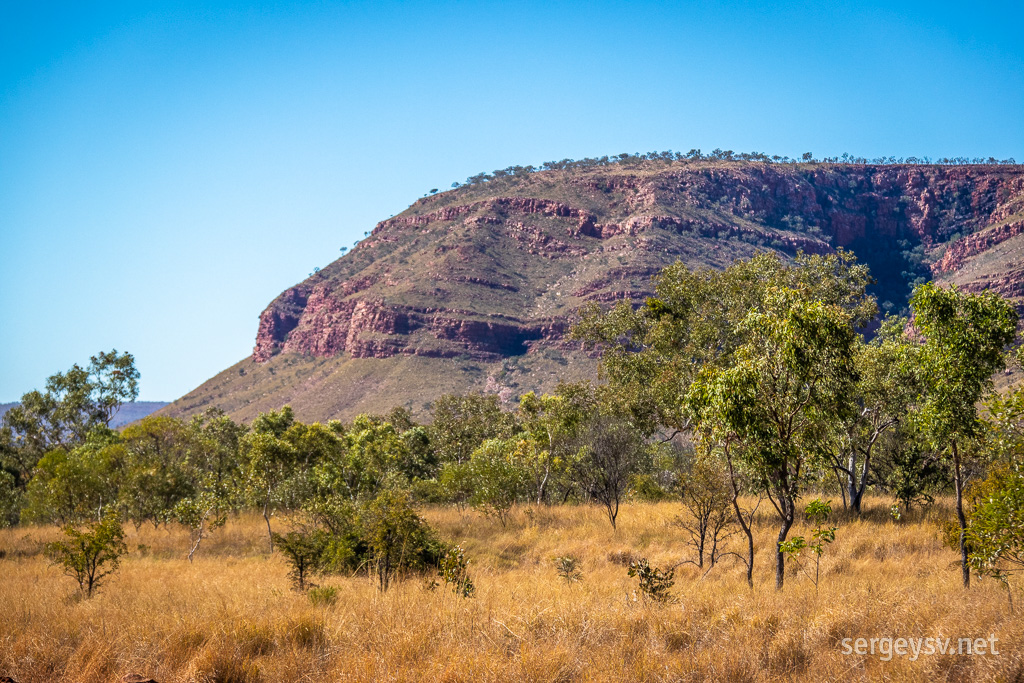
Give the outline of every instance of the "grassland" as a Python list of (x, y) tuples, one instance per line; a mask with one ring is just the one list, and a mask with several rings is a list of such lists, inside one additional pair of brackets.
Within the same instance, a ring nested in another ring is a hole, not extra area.
[[(962, 590), (954, 554), (940, 544), (936, 521), (951, 516), (947, 502), (897, 522), (888, 517), (888, 501), (870, 500), (864, 521), (840, 518), (837, 539), (824, 558), (819, 590), (803, 575), (793, 574), (782, 593), (774, 591), (770, 550), (775, 527), (767, 512), (756, 520), (757, 555), (754, 590), (747, 589), (740, 566), (728, 559), (706, 575), (687, 564), (676, 570), (676, 603), (661, 606), (636, 599), (623, 562), (641, 555), (662, 566), (688, 557), (682, 530), (669, 522), (681, 511), (677, 504), (629, 504), (614, 533), (599, 508), (565, 507), (519, 510), (507, 528), (470, 512), (429, 508), (424, 514), (443, 538), (463, 544), (478, 594), (465, 600), (414, 575), (381, 595), (364, 575), (321, 577), (320, 584), (337, 586), (339, 598), (334, 606), (317, 606), (290, 588), (281, 554), (268, 555), (260, 517), (241, 517), (214, 534), (191, 565), (185, 560), (187, 535), (179, 529), (129, 529), (130, 555), (117, 575), (91, 600), (78, 599), (73, 583), (47, 564), (40, 545), (58, 534), (54, 528), (21, 528), (0, 532), (0, 673), (24, 683), (59, 681), (101, 683), (139, 672), (162, 683), (176, 681), (761, 681), (890, 680), (897, 681), (1024, 680), (1024, 622), (1008, 612), (1005, 590), (990, 581)], [(918, 637), (987, 638), (996, 636), (999, 655), (894, 657), (843, 655), (843, 638)], [(567, 586), (556, 574), (551, 558), (574, 553), (582, 561), (583, 581)]]

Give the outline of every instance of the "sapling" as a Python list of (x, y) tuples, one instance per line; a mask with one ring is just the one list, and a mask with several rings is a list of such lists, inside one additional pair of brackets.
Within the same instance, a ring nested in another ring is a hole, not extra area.
[(675, 568), (671, 567), (664, 569), (650, 566), (647, 558), (642, 558), (629, 564), (628, 576), (638, 578), (640, 592), (645, 599), (660, 603), (667, 603), (672, 601), (673, 597), (670, 591), (674, 584), (673, 580)]
[(727, 473), (723, 467), (711, 459), (699, 459), (684, 478), (681, 487), (681, 499), (687, 514), (674, 517), (673, 524), (687, 531), (690, 538), (688, 542), (695, 550), (697, 560), (686, 560), (703, 570), (706, 556), (712, 568), (723, 555), (722, 542), (737, 531), (732, 511), (732, 502)]
[(318, 572), (323, 568), (326, 557), (325, 552), (327, 536), (323, 530), (314, 528), (299, 528), (282, 535), (276, 532), (272, 533), (272, 542), (282, 553), (292, 568), (289, 574), (296, 591), (303, 592), (310, 586), (309, 580), (312, 575)]
[(579, 568), (579, 562), (578, 558), (572, 555), (556, 557), (553, 560), (558, 575), (569, 585), (575, 582), (582, 580), (583, 575)]
[(837, 527), (831, 526), (825, 526), (831, 514), (831, 503), (816, 498), (805, 507), (805, 515), (808, 521), (814, 525), (810, 543), (803, 536), (795, 536), (790, 539), (779, 544), (780, 551), (786, 555), (797, 564), (798, 568), (803, 569), (800, 558), (805, 550), (814, 554), (814, 570), (813, 577), (807, 574), (814, 584), (816, 592), (819, 584), (820, 572), (820, 562), (826, 546), (834, 542)]
[(48, 544), (46, 550), (52, 564), (60, 566), (65, 574), (76, 580), (81, 591), (89, 598), (103, 580), (118, 569), (121, 557), (128, 551), (124, 539), (124, 534), (120, 519), (116, 513), (107, 513), (100, 521), (91, 524), (83, 531), (69, 525), (62, 528), (66, 539)]
[(438, 574), (457, 595), (467, 598), (472, 597), (475, 592), (475, 586), (468, 574), (468, 561), (461, 546), (451, 546), (440, 558), (438, 570)]

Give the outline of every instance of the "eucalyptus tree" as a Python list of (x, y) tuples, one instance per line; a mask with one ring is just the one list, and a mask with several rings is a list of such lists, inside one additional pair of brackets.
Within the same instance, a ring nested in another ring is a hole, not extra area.
[(597, 399), (593, 390), (589, 385), (575, 384), (560, 384), (554, 394), (537, 395), (531, 391), (521, 397), (517, 416), (526, 436), (535, 446), (531, 449), (533, 455), (526, 463), (532, 479), (532, 494), (538, 505), (549, 500), (549, 489), (554, 485), (565, 498), (573, 491), (570, 477), (578, 451), (578, 436), (596, 409)]
[(916, 417), (923, 432), (936, 449), (949, 456), (955, 493), (956, 513), (960, 531), (959, 540), (963, 586), (970, 586), (970, 561), (967, 543), (967, 525), (963, 503), (965, 480), (964, 469), (965, 445), (982, 433), (977, 404), (993, 390), (992, 375), (1006, 365), (1008, 345), (1015, 340), (1018, 314), (1010, 302), (991, 291), (974, 294), (963, 292), (954, 287), (945, 288), (929, 283), (916, 288), (910, 302), (915, 326), (923, 337), (920, 366), (924, 391), (921, 396)]
[(497, 395), (469, 394), (465, 395), (443, 395), (433, 405), (433, 422), (430, 429), (430, 438), (439, 459), (442, 463), (466, 463), (474, 451), (488, 439), (510, 437), (516, 430), (513, 415), (502, 410)]
[(856, 406), (843, 425), (842, 436), (833, 455), (832, 465), (840, 477), (844, 501), (854, 513), (860, 515), (863, 496), (873, 474), (872, 459), (880, 445), (885, 446), (883, 438), (897, 428), (911, 409), (919, 391), (917, 366), (919, 347), (905, 336), (906, 319), (897, 317), (887, 317), (876, 335), (869, 343), (858, 340), (854, 359), (858, 377), (852, 391)]
[(245, 472), (249, 496), (261, 506), (268, 533), (269, 547), (273, 551), (273, 534), (270, 521), (271, 512), (280, 499), (281, 487), (293, 473), (298, 462), (298, 455), (292, 444), (283, 437), (296, 421), (289, 405), (280, 410), (264, 413), (254, 420), (250, 430), (240, 441), (240, 452)]
[(741, 326), (747, 339), (734, 353), (734, 361), (729, 367), (706, 366), (690, 387), (687, 402), (697, 430), (703, 439), (729, 443), (740, 463), (771, 501), (779, 520), (776, 554), (776, 589), (784, 587), (785, 557), (782, 547), (795, 520), (798, 501), (817, 468), (825, 465), (838, 438), (837, 421), (853, 412), (852, 391), (856, 378), (854, 361), (856, 337), (849, 313), (836, 305), (808, 299), (795, 290), (779, 286), (767, 292), (764, 311), (751, 311)]
[(585, 494), (602, 504), (611, 525), (615, 530), (621, 502), (627, 495), (631, 477), (644, 469), (649, 460), (650, 451), (644, 442), (642, 434), (627, 416), (607, 407), (597, 412), (589, 421), (579, 435), (579, 458), (576, 463), (577, 479), (582, 484)]
[(96, 354), (85, 367), (75, 364), (65, 372), (59, 372), (47, 378), (44, 391), (34, 390), (23, 395), (19, 403), (4, 414), (0, 423), (9, 452), (3, 467), (14, 472), (19, 487), (25, 487), (33, 468), (46, 451), (56, 447), (70, 450), (86, 442), (90, 432), (99, 427), (107, 427), (122, 404), (137, 399), (139, 374), (130, 353), (119, 353), (115, 350)]
[[(827, 406), (846, 409), (854, 373), (852, 359), (857, 329), (866, 327), (878, 313), (875, 299), (866, 292), (872, 280), (866, 266), (857, 263), (853, 254), (841, 250), (827, 255), (799, 255), (790, 263), (773, 253), (763, 253), (720, 270), (709, 268), (693, 271), (680, 261), (664, 269), (655, 277), (655, 295), (637, 309), (625, 301), (607, 312), (596, 306), (585, 309), (572, 335), (601, 349), (601, 372), (618, 398), (629, 406), (636, 426), (649, 434), (659, 429), (692, 434), (711, 453), (721, 454), (728, 464), (737, 519), (748, 540), (748, 581), (752, 581), (753, 541), (748, 519), (737, 502), (746, 482), (773, 494), (781, 519), (792, 519), (794, 496), (799, 495), (806, 472), (802, 458), (796, 473), (791, 458), (798, 446), (812, 445), (815, 461), (826, 449), (835, 449), (834, 422), (843, 412), (832, 412), (828, 431), (814, 435), (814, 426), (824, 426)], [(797, 428), (788, 424), (772, 443), (766, 414), (775, 393), (810, 422)], [(746, 392), (733, 398), (753, 401), (745, 406), (725, 404), (729, 383)], [(760, 426), (732, 424), (740, 407), (748, 420), (760, 419)], [(799, 379), (811, 381), (814, 388), (800, 393)], [(811, 367), (778, 365), (798, 361)], [(783, 522), (782, 539), (793, 521)], [(793, 356), (797, 348), (806, 358)]]

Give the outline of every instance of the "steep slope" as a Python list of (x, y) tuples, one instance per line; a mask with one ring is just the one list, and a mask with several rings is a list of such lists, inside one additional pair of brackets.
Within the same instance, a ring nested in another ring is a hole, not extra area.
[(658, 160), (521, 174), (470, 185), (419, 200), (400, 215), (382, 222), (351, 252), (275, 299), (261, 315), (253, 354), (168, 407), (167, 412), (184, 415), (216, 404), (242, 420), (289, 402), (304, 419), (345, 418), (402, 404), (421, 414), (441, 392), (475, 390), (495, 391), (510, 399), (529, 389), (550, 389), (558, 378), (594, 376), (595, 363), (564, 338), (574, 312), (584, 303), (641, 300), (652, 292), (651, 276), (672, 261), (720, 267), (761, 250), (822, 252), (839, 247), (851, 249), (872, 267), (878, 296), (888, 310), (904, 308), (913, 284), (935, 275), (973, 287), (994, 286), (1016, 297), (1024, 293), (1016, 249), (1024, 200), (1024, 171), (1018, 166), (969, 166), (794, 164)]

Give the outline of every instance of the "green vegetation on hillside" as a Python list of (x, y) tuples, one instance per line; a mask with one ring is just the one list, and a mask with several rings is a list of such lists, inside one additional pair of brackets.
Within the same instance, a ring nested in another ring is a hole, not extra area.
[[(137, 375), (130, 356), (111, 353), (94, 357), (91, 373), (77, 368), (50, 378), (46, 392), (22, 400), (46, 408), (3, 417), (3, 508), (6, 524), (41, 522), (65, 525), (70, 539), (83, 538), (75, 525), (118, 518), (136, 526), (181, 526), (190, 530), (190, 560), (233, 514), (257, 510), (266, 525), (266, 548), (281, 550), (290, 563), (296, 588), (305, 589), (320, 573), (351, 572), (371, 574), (382, 591), (407, 573), (448, 573), (457, 593), (472, 595), (464, 557), (424, 521), (415, 507), (426, 503), (473, 509), (505, 526), (516, 508), (597, 503), (614, 530), (627, 499), (680, 500), (690, 516), (678, 521), (691, 535), (695, 564), (716, 566), (725, 554), (738, 558), (752, 587), (755, 558), (753, 495), (775, 511), (775, 584), (783, 589), (787, 565), (809, 548), (788, 537), (809, 495), (838, 495), (851, 515), (859, 515), (865, 490), (892, 496), (898, 516), (948, 490), (956, 495), (951, 540), (960, 553), (966, 586), (972, 569), (1006, 581), (1024, 550), (1005, 526), (1018, 513), (1022, 392), (995, 396), (991, 376), (1006, 365), (1017, 322), (1017, 311), (999, 295), (920, 286), (910, 301), (915, 323), (888, 315), (870, 341), (861, 333), (878, 314), (868, 270), (848, 252), (798, 256), (793, 263), (766, 253), (719, 270), (675, 265), (661, 271), (644, 306), (590, 307), (572, 333), (601, 353), (602, 383), (565, 382), (549, 393), (526, 392), (511, 409), (497, 394), (445, 395), (432, 402), (433, 422), (420, 424), (406, 408), (359, 416), (350, 422), (302, 423), (287, 406), (240, 425), (215, 409), (189, 420), (153, 415), (119, 433), (106, 427), (113, 405), (135, 392)], [(637, 576), (671, 577), (671, 570), (636, 563)]]

